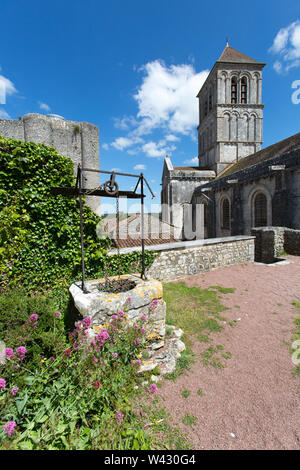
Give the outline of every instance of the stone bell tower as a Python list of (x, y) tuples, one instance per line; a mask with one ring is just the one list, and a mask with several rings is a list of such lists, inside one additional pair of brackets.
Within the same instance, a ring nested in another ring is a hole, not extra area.
[(198, 149), (199, 168), (215, 170), (217, 174), (224, 169), (227, 165), (260, 150), (262, 144), (263, 124), (262, 84), (262, 70), (265, 64), (252, 59), (231, 47), (227, 44), (221, 56), (214, 66), (198, 94), (199, 104)]

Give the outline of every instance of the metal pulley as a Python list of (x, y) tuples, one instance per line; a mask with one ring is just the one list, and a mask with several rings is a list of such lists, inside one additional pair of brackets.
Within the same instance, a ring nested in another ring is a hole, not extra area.
[(110, 179), (111, 180), (106, 181), (103, 186), (105, 192), (110, 195), (114, 195), (118, 193), (119, 189), (119, 187), (115, 180), (115, 175), (116, 174), (112, 173)]

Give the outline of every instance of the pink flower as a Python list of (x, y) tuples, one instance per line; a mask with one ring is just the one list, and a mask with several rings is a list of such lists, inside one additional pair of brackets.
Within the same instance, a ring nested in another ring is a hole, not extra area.
[(97, 380), (93, 382), (93, 385), (95, 389), (99, 389), (101, 385), (100, 381)]
[(141, 360), (139, 359), (134, 361), (133, 359), (131, 362), (132, 365), (136, 365), (140, 366), (141, 364)]
[(16, 356), (19, 361), (22, 361), (25, 357), (26, 352), (26, 348), (25, 346), (21, 346), (17, 348), (16, 349)]
[(64, 354), (69, 357), (71, 356), (71, 350), (70, 349), (66, 349), (63, 354)]
[(118, 316), (116, 315), (112, 315), (112, 319), (116, 320), (117, 318), (118, 320)]
[(5, 351), (5, 355), (7, 359), (8, 359), (14, 356), (14, 352), (12, 348), (6, 348)]
[(4, 389), (6, 387), (6, 383), (5, 379), (1, 378), (0, 379), (0, 389)]
[(19, 389), (18, 387), (13, 387), (10, 392), (12, 396), (15, 396), (17, 393)]
[(134, 325), (134, 327), (137, 331), (139, 328), (139, 326), (138, 325)]
[(94, 356), (93, 359), (94, 363), (96, 364), (98, 362), (98, 358)]
[(123, 310), (119, 311), (119, 316), (124, 316), (125, 315), (123, 311), (121, 311)]
[(3, 430), (6, 434), (10, 436), (11, 435), (15, 432), (16, 422), (12, 421), (8, 422), (7, 422), (3, 428)]
[(148, 318), (144, 315), (142, 315), (141, 318), (141, 320), (146, 321), (147, 319)]
[(158, 390), (158, 388), (156, 384), (152, 383), (148, 388), (147, 386), (147, 391), (152, 394), (156, 394)]
[(57, 311), (56, 310), (55, 315), (56, 317), (60, 317), (61, 316), (61, 312)]
[(141, 340), (140, 338), (137, 338), (136, 341), (137, 344), (140, 344)]
[(78, 331), (82, 330), (83, 328), (83, 323), (80, 321), (79, 321), (75, 323), (75, 326)]
[(120, 424), (121, 426), (124, 416), (125, 415), (120, 412), (117, 412), (116, 415), (116, 420), (119, 426)]
[(113, 353), (113, 357), (116, 358), (118, 357), (118, 353)]
[(132, 299), (130, 298), (132, 297), (128, 297), (126, 300), (126, 302), (130, 304)]
[(141, 333), (145, 333), (146, 331), (146, 329), (145, 328), (141, 328), (140, 332), (141, 330)]
[(31, 316), (30, 314), (29, 321), (32, 322), (37, 322), (38, 320), (38, 315), (36, 314), (32, 314)]
[(87, 317), (83, 319), (83, 323), (86, 329), (87, 328), (91, 325), (91, 319), (88, 317)]
[(52, 362), (56, 359), (52, 356), (51, 358), (50, 358), (51, 363)]

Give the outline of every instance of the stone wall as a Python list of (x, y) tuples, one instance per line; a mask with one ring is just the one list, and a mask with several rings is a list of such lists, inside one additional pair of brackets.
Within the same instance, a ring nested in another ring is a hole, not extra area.
[[(215, 239), (209, 239), (174, 243), (151, 246), (147, 246), (147, 250), (156, 252), (157, 256), (152, 265), (147, 271), (147, 276), (156, 279), (164, 281), (179, 279), (188, 275), (192, 275), (205, 272), (216, 269), (239, 264), (242, 264), (254, 261), (254, 241), (255, 237), (247, 236), (239, 236)], [(140, 247), (121, 249), (120, 253), (127, 253), (131, 251), (139, 251)], [(115, 253), (112, 250), (111, 254)]]
[[(58, 119), (52, 118), (48, 116), (39, 114), (26, 114), (21, 120), (10, 120), (0, 119), (0, 134), (7, 138), (11, 138), (27, 142), (43, 143), (48, 146), (53, 147), (61, 154), (70, 158), (74, 164), (74, 172), (76, 175), (77, 169), (77, 165), (80, 164), (84, 167), (99, 170), (100, 166), (99, 157), (99, 128), (95, 125), (89, 123), (69, 121), (62, 118)], [(99, 186), (100, 182), (99, 174), (95, 173), (85, 173), (84, 178), (83, 185), (88, 188)], [(100, 216), (100, 198), (91, 196), (86, 198), (87, 204)]]
[(275, 262), (277, 257), (284, 251), (288, 254), (296, 255), (300, 255), (300, 230), (295, 230), (284, 227), (263, 227), (259, 228), (252, 228), (251, 233), (256, 237), (255, 244), (255, 261), (269, 264)]
[[(203, 186), (199, 186), (193, 195), (193, 201), (200, 197), (204, 188), (211, 189), (205, 193), (213, 202), (209, 207), (212, 217), (215, 221), (215, 231), (209, 236), (220, 237), (231, 235), (251, 235), (251, 229), (255, 228), (254, 205), (255, 196), (259, 192), (265, 194), (267, 201), (267, 218), (266, 227), (284, 227), (300, 231), (300, 170), (299, 166), (300, 158), (300, 148), (297, 149), (257, 163), (253, 162), (253, 166), (247, 167), (229, 175), (214, 180)], [(230, 231), (224, 231), (221, 226), (222, 212), (222, 197), (228, 197), (230, 205), (231, 224)], [(283, 165), (285, 170), (277, 171), (270, 168)], [(255, 154), (252, 159), (255, 159), (260, 154)], [(235, 179), (238, 183), (232, 183)]]

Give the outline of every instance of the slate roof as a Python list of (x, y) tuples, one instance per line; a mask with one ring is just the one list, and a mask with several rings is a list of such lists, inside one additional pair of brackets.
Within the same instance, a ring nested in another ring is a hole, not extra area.
[(217, 62), (237, 63), (254, 64), (258, 64), (262, 65), (262, 63), (256, 61), (235, 49), (230, 46), (227, 45), (224, 50), (219, 59)]
[(237, 162), (233, 164), (229, 164), (227, 168), (226, 168), (218, 175), (216, 179), (226, 177), (241, 170), (243, 170), (264, 161), (278, 156), (296, 149), (300, 147), (300, 133), (298, 133), (288, 138), (278, 142), (255, 153), (241, 159)]

